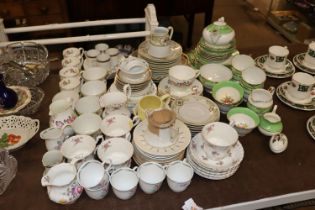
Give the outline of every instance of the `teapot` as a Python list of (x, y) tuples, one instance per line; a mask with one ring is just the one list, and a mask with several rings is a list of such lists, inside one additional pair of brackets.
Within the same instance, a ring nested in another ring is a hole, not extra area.
[(234, 38), (235, 37), (235, 33), (234, 29), (227, 25), (224, 19), (224, 17), (222, 17), (218, 19), (218, 20), (204, 28), (202, 34), (205, 41), (210, 45), (226, 45), (230, 43)]
[(268, 112), (262, 115), (262, 116), (260, 119), (260, 123), (258, 128), (261, 133), (267, 136), (273, 136), (273, 135), (281, 133), (283, 129), (283, 125), (281, 119), (281, 117), (276, 113), (277, 105), (275, 105), (272, 111), (273, 112)]
[(70, 204), (75, 202), (79, 198), (83, 191), (83, 187), (79, 185), (76, 175), (77, 172), (74, 163), (61, 163), (54, 166), (42, 177), (41, 182), (42, 186), (47, 186), (47, 190), (50, 200), (56, 203), (63, 204)]

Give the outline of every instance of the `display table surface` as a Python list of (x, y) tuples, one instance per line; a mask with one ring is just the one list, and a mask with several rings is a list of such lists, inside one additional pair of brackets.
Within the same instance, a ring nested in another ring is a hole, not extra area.
[[(41, 162), (42, 155), (46, 152), (44, 141), (39, 138), (39, 133), (21, 149), (12, 153), (18, 161), (18, 173), (4, 194), (0, 198), (0, 210), (57, 209), (80, 209), (84, 210), (93, 209), (143, 209), (147, 210), (160, 209), (180, 209), (187, 199), (192, 198), (199, 205), (205, 208), (212, 208), (246, 202), (243, 207), (238, 205), (230, 206), (242, 209), (253, 209), (290, 202), (315, 198), (315, 174), (315, 142), (308, 134), (306, 128), (306, 122), (315, 112), (299, 111), (284, 105), (274, 94), (274, 101), (278, 106), (277, 112), (282, 118), (284, 125), (284, 132), (287, 136), (289, 141), (288, 148), (284, 153), (276, 155), (269, 150), (269, 137), (264, 136), (256, 129), (248, 135), (239, 139), (245, 149), (245, 157), (236, 174), (226, 180), (215, 181), (202, 178), (195, 174), (191, 184), (185, 192), (177, 193), (170, 190), (165, 180), (158, 193), (150, 195), (143, 193), (139, 186), (135, 195), (131, 199), (124, 201), (116, 198), (112, 191), (101, 201), (92, 200), (84, 192), (75, 204), (67, 206), (53, 203), (49, 199), (45, 188), (41, 186), (40, 180), (44, 169)], [(58, 82), (58, 69), (55, 69), (41, 87), (45, 90), (46, 95), (38, 112), (31, 117), (41, 119), (40, 131), (48, 127), (48, 109), (52, 96), (59, 91)], [(242, 54), (250, 54), (254, 57), (267, 53), (268, 46), (257, 49), (239, 49)], [(307, 45), (289, 45), (290, 59), (297, 53), (306, 51)], [(289, 79), (274, 79), (268, 78), (265, 87), (275, 86)], [(225, 116), (221, 116), (221, 120), (225, 120)]]

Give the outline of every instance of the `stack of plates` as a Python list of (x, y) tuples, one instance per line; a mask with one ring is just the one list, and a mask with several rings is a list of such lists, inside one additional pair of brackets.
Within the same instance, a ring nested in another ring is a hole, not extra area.
[(226, 157), (221, 160), (216, 161), (209, 158), (207, 156), (203, 149), (204, 147), (204, 141), (202, 137), (201, 132), (192, 139), (190, 144), (187, 150), (186, 159), (191, 165), (194, 169), (195, 173), (202, 177), (209, 179), (215, 180), (219, 180), (227, 178), (231, 176), (236, 172), (240, 165), (243, 159), (244, 155), (244, 150), (240, 142), (234, 145)]
[(171, 50), (170, 55), (164, 58), (158, 58), (151, 56), (148, 52), (149, 42), (147, 41), (142, 42), (138, 47), (137, 56), (145, 60), (149, 63), (150, 68), (152, 71), (152, 77), (155, 82), (159, 82), (159, 81), (167, 76), (168, 76), (168, 72), (170, 67), (180, 64), (186, 64), (187, 60), (186, 56), (183, 56), (182, 49), (181, 45), (174, 41), (170, 40), (170, 48)]
[(229, 60), (232, 55), (236, 50), (235, 45), (235, 40), (234, 40), (227, 45), (223, 46), (219, 46), (211, 45), (207, 44), (203, 38), (201, 38), (196, 47), (193, 51), (188, 54), (189, 61), (191, 65), (198, 69), (203, 65), (209, 63), (224, 63), (228, 60)]
[(139, 165), (145, 162), (153, 161), (162, 164), (167, 164), (173, 161), (183, 159), (186, 149), (190, 142), (191, 138), (191, 134), (187, 126), (183, 122), (176, 120), (173, 126), (173, 132), (171, 140), (167, 141), (159, 137), (148, 130), (147, 120), (142, 121), (144, 122), (140, 122), (134, 130), (133, 135), (134, 154), (133, 158), (135, 162)]
[(144, 90), (149, 86), (151, 82), (152, 74), (150, 70), (149, 70), (144, 74), (143, 78), (134, 79), (121, 77), (120, 75), (120, 71), (118, 71), (115, 77), (115, 85), (118, 90), (122, 92), (123, 92), (123, 89), (124, 85), (129, 84), (131, 89), (131, 92), (134, 93), (140, 92)]
[(208, 98), (201, 96), (195, 96), (191, 95), (180, 99), (175, 100), (172, 104), (171, 107), (177, 115), (177, 119), (181, 120), (183, 122), (187, 125), (191, 132), (192, 136), (194, 136), (198, 133), (200, 133), (203, 127), (207, 124), (212, 122), (219, 121), (220, 117), (220, 111), (218, 107), (215, 102), (214, 102)]

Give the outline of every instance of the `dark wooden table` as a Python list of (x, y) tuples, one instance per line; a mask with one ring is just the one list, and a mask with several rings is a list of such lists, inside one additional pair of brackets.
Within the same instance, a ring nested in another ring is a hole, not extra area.
[[(282, 118), (284, 125), (284, 133), (288, 136), (289, 142), (288, 148), (284, 153), (276, 155), (271, 152), (268, 145), (269, 138), (264, 136), (257, 130), (240, 139), (245, 151), (245, 157), (236, 174), (227, 179), (219, 181), (208, 180), (195, 175), (189, 188), (181, 193), (172, 192), (165, 181), (159, 191), (152, 195), (145, 195), (139, 187), (134, 197), (129, 200), (123, 201), (116, 198), (112, 191), (103, 199), (98, 201), (92, 200), (84, 192), (75, 204), (67, 206), (59, 205), (50, 201), (45, 188), (41, 186), (40, 181), (44, 169), (41, 162), (42, 155), (46, 152), (44, 141), (40, 139), (38, 134), (21, 149), (12, 153), (18, 159), (18, 170), (17, 175), (4, 194), (0, 198), (0, 210), (31, 210), (35, 209), (46, 210), (69, 209), (80, 209), (84, 210), (91, 209), (143, 209), (147, 210), (160, 209), (180, 209), (187, 199), (193, 198), (197, 204), (205, 208), (210, 208), (229, 205), (238, 203), (255, 201), (256, 204), (238, 209), (250, 209), (306, 199), (315, 198), (315, 179), (315, 142), (307, 133), (305, 125), (308, 118), (315, 114), (315, 112), (309, 112), (296, 110), (282, 104), (275, 95), (273, 100), (278, 106), (278, 112)], [(58, 75), (55, 69), (41, 87), (45, 90), (46, 95), (38, 112), (31, 117), (40, 119), (42, 130), (48, 127), (48, 108), (52, 97), (58, 90)], [(255, 57), (264, 54), (268, 51), (268, 46), (258, 49), (241, 49), (241, 53), (251, 54)], [(307, 47), (303, 45), (289, 45), (290, 58), (297, 53), (305, 51)], [(266, 86), (279, 84), (290, 79), (272, 79), (268, 78)], [(276, 198), (287, 195), (292, 199), (281, 199), (265, 202), (264, 198)], [(296, 195), (291, 193), (306, 192), (306, 194)]]

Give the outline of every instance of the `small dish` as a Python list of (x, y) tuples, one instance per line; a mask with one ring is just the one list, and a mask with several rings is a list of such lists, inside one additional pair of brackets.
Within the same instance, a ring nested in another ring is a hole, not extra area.
[(280, 134), (273, 135), (270, 139), (269, 144), (269, 148), (270, 146), (271, 151), (277, 154), (284, 152), (287, 149), (288, 145), (288, 140), (286, 135), (282, 133), (278, 133)]
[(268, 55), (264, 55), (260, 56), (255, 59), (256, 63), (257, 66), (265, 70), (267, 76), (273, 78), (287, 78), (292, 76), (295, 72), (295, 68), (292, 62), (288, 59), (286, 59), (286, 63), (285, 68), (280, 71), (276, 71), (273, 69), (269, 67), (265, 63), (268, 57)]
[(23, 108), (19, 111), (18, 112), (19, 115), (31, 115), (37, 112), (45, 96), (45, 94), (43, 90), (41, 88), (37, 87), (28, 87), (29, 90), (31, 94), (31, 101)]
[(30, 91), (27, 87), (23, 86), (10, 86), (8, 87), (12, 89), (17, 93), (18, 97), (18, 101), (14, 108), (8, 109), (6, 109), (0, 108), (0, 116), (15, 114), (25, 107), (31, 102), (31, 98), (32, 96)]
[(0, 118), (0, 147), (6, 149), (10, 151), (15, 150), (20, 148), (24, 145), (38, 132), (40, 125), (40, 123), (38, 119), (33, 119), (28, 117), (12, 115), (11, 116), (3, 117)]
[(303, 71), (310, 74), (315, 75), (315, 66), (313, 67), (310, 66), (306, 66), (304, 62), (302, 61), (304, 61), (305, 53), (301, 53), (296, 55), (295, 55), (293, 59), (293, 61), (294, 65), (302, 71)]

